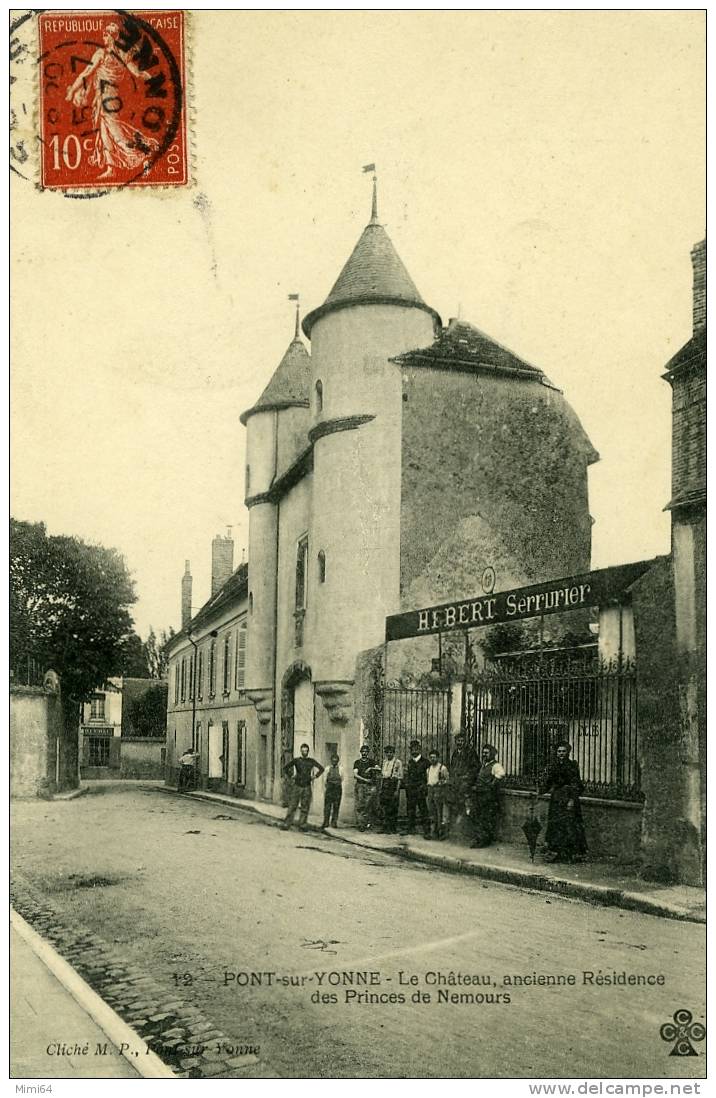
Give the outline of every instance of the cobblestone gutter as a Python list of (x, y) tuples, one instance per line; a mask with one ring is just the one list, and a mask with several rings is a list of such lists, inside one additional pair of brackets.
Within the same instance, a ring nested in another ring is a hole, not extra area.
[(27, 883), (16, 880), (10, 885), (11, 905), (77, 972), (179, 1078), (234, 1077), (237, 1072), (259, 1062), (259, 1049), (223, 1033), (198, 1009), (178, 996), (176, 988), (162, 985), (124, 957), (120, 951), (93, 934), (68, 928), (48, 903), (37, 901)]

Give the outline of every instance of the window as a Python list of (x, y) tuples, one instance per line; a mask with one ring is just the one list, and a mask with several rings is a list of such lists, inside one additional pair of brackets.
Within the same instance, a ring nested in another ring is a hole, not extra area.
[(215, 642), (213, 639), (210, 644), (209, 653), (209, 696), (212, 697), (215, 695), (216, 681), (216, 647)]
[(325, 583), (326, 577), (326, 558), (324, 550), (320, 550), (318, 554), (318, 577), (319, 583)]
[(249, 596), (249, 612), (252, 616), (253, 615), (254, 603), (253, 599), (253, 595), (250, 591)]
[(89, 765), (95, 767), (106, 767), (109, 765), (110, 751), (110, 741), (111, 737), (95, 737), (93, 736), (89, 738)]
[(180, 696), (182, 703), (185, 699), (186, 695), (186, 661), (184, 657), (181, 660), (180, 685)]
[(228, 721), (222, 721), (222, 743), (221, 766), (221, 776), (223, 781), (228, 781), (229, 773), (229, 725)]
[(315, 385), (316, 403), (316, 411), (318, 415), (323, 411), (323, 387), (321, 379), (317, 380)]
[(244, 690), (245, 682), (246, 649), (247, 639), (247, 628), (245, 620), (239, 624), (236, 643), (235, 670), (235, 688), (240, 691)]
[(295, 597), (295, 609), (298, 611), (305, 610), (306, 606), (306, 580), (308, 549), (308, 538), (305, 536), (299, 540), (297, 548), (296, 578)]
[(245, 496), (248, 497), (250, 492), (250, 465), (247, 464), (245, 468)]
[(230, 634), (228, 633), (224, 636), (223, 655), (223, 694), (229, 694), (231, 687), (231, 676), (230, 671), (231, 667), (230, 658)]
[(303, 643), (304, 622), (307, 599), (307, 574), (308, 552), (308, 537), (304, 536), (298, 541), (297, 549), (295, 591), (295, 610), (294, 614), (295, 626), (295, 637), (294, 642), (296, 647), (301, 647)]
[(179, 702), (179, 675), (180, 674), (179, 661), (177, 660), (175, 667), (174, 701), (175, 705)]
[(246, 785), (246, 723), (243, 719), (237, 722), (237, 767), (236, 784), (241, 785)]
[(200, 701), (203, 697), (203, 649), (200, 649), (198, 653), (197, 674), (197, 696)]
[(90, 720), (105, 720), (105, 696), (97, 696), (91, 699)]
[(189, 691), (188, 695), (190, 700), (195, 697), (195, 665), (196, 653), (194, 649), (190, 657), (189, 666)]

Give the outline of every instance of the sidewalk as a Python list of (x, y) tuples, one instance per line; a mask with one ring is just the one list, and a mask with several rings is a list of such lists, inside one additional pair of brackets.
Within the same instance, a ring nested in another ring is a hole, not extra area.
[[(354, 826), (342, 826), (338, 830), (328, 829), (322, 833), (352, 845), (380, 851), (434, 866), (443, 871), (464, 873), (518, 887), (550, 892), (595, 904), (617, 907), (663, 917), (700, 923), (706, 922), (704, 889), (684, 885), (662, 886), (641, 880), (628, 868), (609, 862), (592, 862), (572, 865), (543, 863), (537, 853), (534, 865), (530, 859), (526, 841), (524, 847), (498, 843), (488, 848), (474, 849), (450, 842), (424, 840), (421, 836), (393, 836), (370, 832), (361, 833)], [(285, 816), (285, 809), (275, 804), (247, 800), (201, 791), (179, 794), (173, 788), (160, 787), (163, 792), (207, 801), (239, 811), (258, 814), (271, 824), (277, 824)], [(318, 825), (309, 823), (308, 830), (319, 831)]]
[(97, 1078), (141, 1078), (124, 1057), (112, 1052), (106, 1055), (96, 1054), (97, 1048), (112, 1047), (107, 1036), (52, 973), (11, 924), (10, 1002), (11, 1006), (10, 1077), (18, 1079)]

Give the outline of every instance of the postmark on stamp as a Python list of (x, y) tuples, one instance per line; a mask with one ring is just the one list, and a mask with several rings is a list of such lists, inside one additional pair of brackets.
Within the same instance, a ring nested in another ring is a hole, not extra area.
[(189, 181), (186, 127), (184, 11), (45, 11), (38, 16), (41, 187), (76, 191), (128, 186), (175, 186)]

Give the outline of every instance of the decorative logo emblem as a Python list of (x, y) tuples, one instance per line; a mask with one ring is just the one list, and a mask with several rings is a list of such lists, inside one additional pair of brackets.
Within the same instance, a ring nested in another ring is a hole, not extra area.
[(491, 566), (487, 566), (483, 571), (481, 579), (482, 588), (484, 593), (490, 595), (494, 589), (496, 579), (496, 575), (494, 570)]
[(706, 1033), (705, 1026), (698, 1022), (694, 1022), (692, 1013), (684, 1008), (675, 1012), (673, 1016), (673, 1022), (667, 1022), (660, 1027), (660, 1037), (667, 1042), (674, 1042), (670, 1056), (698, 1056), (697, 1052), (693, 1046), (692, 1041), (700, 1042), (704, 1040)]

